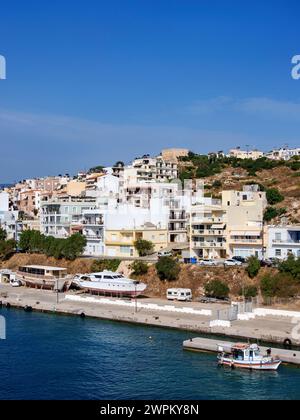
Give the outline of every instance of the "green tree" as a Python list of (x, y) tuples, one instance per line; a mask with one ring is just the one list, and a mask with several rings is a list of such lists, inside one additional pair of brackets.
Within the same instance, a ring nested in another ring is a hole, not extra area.
[(281, 194), (277, 188), (266, 189), (266, 195), (268, 203), (268, 204), (273, 205), (283, 201), (284, 200), (284, 196)]
[(117, 259), (102, 260), (98, 259), (100, 260), (94, 260), (91, 267), (91, 271), (94, 272), (101, 272), (105, 270), (116, 272), (118, 269), (121, 262), (121, 260)]
[(33, 235), (34, 230), (26, 230), (21, 233), (19, 241), (19, 249), (24, 252), (30, 252), (31, 250), (31, 243)]
[(248, 285), (243, 288), (240, 289), (239, 294), (240, 296), (244, 296), (247, 299), (251, 298), (255, 298), (258, 294), (258, 289), (256, 286), (252, 285)]
[(261, 267), (260, 262), (257, 257), (253, 256), (251, 256), (247, 261), (247, 265), (246, 270), (250, 278), (255, 278), (258, 274), (259, 272)]
[(276, 218), (277, 217), (281, 216), (286, 213), (286, 209), (284, 208), (277, 209), (273, 207), (267, 207), (264, 214), (264, 221), (268, 222)]
[(161, 258), (160, 258), (156, 265), (157, 274), (161, 280), (167, 280), (172, 281), (177, 280), (180, 272), (180, 267), (179, 265), (173, 258), (169, 257), (163, 257)]
[(76, 233), (64, 240), (62, 248), (62, 255), (67, 259), (72, 261), (82, 255), (86, 246), (87, 242), (86, 238), (81, 234), (80, 233)]
[(300, 282), (300, 258), (295, 258), (295, 256), (293, 255), (289, 255), (289, 257), (285, 260), (280, 263), (279, 264), (278, 268), (281, 273), (289, 274), (296, 280)]
[(9, 258), (15, 253), (16, 247), (17, 244), (15, 240), (9, 240), (5, 241), (0, 241), (0, 260), (4, 261), (5, 260)]
[(5, 241), (7, 238), (7, 234), (6, 230), (1, 227), (0, 228), (0, 241)]
[(209, 282), (205, 285), (205, 292), (206, 296), (219, 299), (224, 299), (228, 297), (229, 295), (230, 290), (227, 284), (226, 284), (220, 280), (216, 279)]
[(134, 261), (132, 265), (131, 263), (131, 269), (133, 270), (133, 274), (134, 276), (138, 276), (147, 274), (149, 269), (148, 264), (145, 263), (141, 261)]
[(286, 298), (291, 298), (297, 296), (299, 287), (297, 286), (293, 277), (289, 274), (278, 273), (274, 275), (269, 274), (263, 277), (260, 284), (261, 292), (264, 297), (271, 298), (275, 297)]
[(140, 257), (143, 257), (152, 254), (154, 250), (154, 244), (150, 241), (142, 239), (139, 239), (135, 241), (134, 246), (138, 253)]

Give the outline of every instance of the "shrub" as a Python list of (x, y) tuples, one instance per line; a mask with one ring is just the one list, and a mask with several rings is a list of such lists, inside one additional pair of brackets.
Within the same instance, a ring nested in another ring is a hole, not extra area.
[(255, 298), (258, 294), (258, 288), (256, 286), (252, 285), (248, 285), (243, 288), (241, 288), (239, 294), (240, 296), (244, 296), (247, 299), (251, 298)]
[(260, 262), (257, 257), (253, 256), (252, 255), (249, 259), (248, 257), (248, 264), (246, 270), (250, 278), (254, 278), (257, 276), (259, 272), (261, 267)]
[(261, 287), (262, 296), (271, 298), (273, 297), (288, 298), (295, 297), (298, 293), (298, 288), (292, 276), (288, 274), (279, 273), (275, 275), (267, 275), (262, 278), (260, 287)]
[(139, 239), (135, 241), (134, 246), (138, 253), (140, 257), (143, 257), (151, 254), (154, 250), (154, 244), (150, 241), (142, 239)]
[(16, 249), (16, 245), (17, 245), (15, 240), (9, 240), (7, 241), (0, 241), (0, 260), (4, 261), (5, 260), (9, 258), (14, 254)]
[(264, 221), (266, 221), (268, 222), (277, 217), (281, 216), (286, 213), (286, 209), (284, 208), (277, 209), (273, 207), (267, 207), (264, 214)]
[(121, 262), (120, 260), (116, 259), (112, 259), (110, 260), (94, 260), (91, 267), (91, 271), (94, 272), (100, 272), (106, 270), (116, 272)]
[(281, 273), (290, 274), (295, 280), (300, 281), (300, 258), (295, 258), (295, 256), (294, 255), (290, 255), (287, 259), (287, 260), (280, 262), (278, 268)]
[(138, 276), (147, 274), (149, 269), (148, 264), (145, 263), (141, 261), (135, 261), (131, 266), (132, 271), (133, 269), (133, 275)]
[(219, 280), (212, 280), (212, 281), (206, 284), (205, 287), (205, 292), (206, 296), (214, 298), (223, 299), (228, 297), (230, 290), (228, 286), (223, 282)]
[(157, 274), (161, 280), (168, 280), (170, 281), (177, 280), (180, 271), (180, 267), (179, 265), (173, 258), (169, 257), (163, 257), (161, 258), (160, 258), (156, 265)]
[(266, 189), (266, 194), (267, 200), (270, 205), (273, 205), (283, 201), (284, 200), (284, 196), (281, 194), (277, 188)]
[(212, 187), (213, 188), (218, 189), (222, 187), (222, 182), (219, 180), (217, 180), (213, 182)]
[(4, 229), (0, 227), (0, 241), (5, 241), (7, 238), (7, 233), (5, 229), (4, 231)]

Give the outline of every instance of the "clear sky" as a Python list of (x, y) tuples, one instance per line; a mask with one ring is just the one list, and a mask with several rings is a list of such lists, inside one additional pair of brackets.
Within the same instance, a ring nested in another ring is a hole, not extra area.
[(300, 81), (291, 79), (292, 57), (300, 52), (300, 1), (285, 0), (245, 1), (235, 0), (54, 0), (50, 1), (30, 0), (11, 0), (0, 5), (0, 54), (7, 59), (7, 80), (0, 80), (0, 183), (14, 181), (26, 177), (79, 171), (98, 164), (110, 165), (119, 160), (127, 161), (143, 153), (156, 154), (163, 148), (177, 146), (189, 148), (197, 152), (206, 152), (247, 145), (265, 150), (285, 144), (300, 146)]

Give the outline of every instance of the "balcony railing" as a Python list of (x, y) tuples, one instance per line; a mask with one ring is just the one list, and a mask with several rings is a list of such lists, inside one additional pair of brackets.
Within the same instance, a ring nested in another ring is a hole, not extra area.
[(192, 232), (193, 235), (198, 236), (206, 236), (204, 235), (213, 236), (223, 236), (225, 235), (225, 231), (223, 230), (218, 230), (212, 229), (208, 230), (208, 229), (201, 230), (193, 229)]
[(282, 244), (295, 245), (299, 245), (300, 243), (300, 241), (288, 239), (284, 240), (280, 240), (274, 239), (272, 242), (276, 244)]
[(193, 242), (193, 247), (196, 248), (226, 248), (226, 243), (224, 242)]

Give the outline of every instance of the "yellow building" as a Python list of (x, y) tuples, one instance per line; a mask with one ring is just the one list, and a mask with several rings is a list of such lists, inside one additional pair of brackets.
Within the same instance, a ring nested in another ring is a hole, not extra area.
[(134, 246), (135, 241), (139, 239), (150, 241), (154, 244), (154, 251), (156, 252), (167, 247), (168, 243), (168, 231), (165, 229), (158, 229), (153, 225), (149, 224), (137, 229), (111, 230), (105, 230), (105, 243), (106, 255), (112, 257), (138, 257), (138, 254)]
[(223, 191), (222, 196), (222, 201), (223, 207), (226, 212), (226, 218), (227, 226), (226, 233), (227, 255), (231, 257), (236, 256), (247, 258), (254, 255), (262, 259), (264, 252), (263, 227), (263, 217), (264, 211), (267, 205), (266, 193), (256, 190), (254, 186), (244, 187), (244, 191)]

